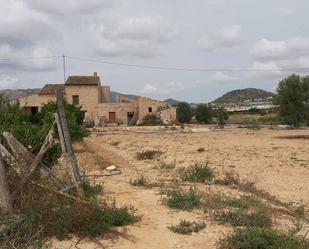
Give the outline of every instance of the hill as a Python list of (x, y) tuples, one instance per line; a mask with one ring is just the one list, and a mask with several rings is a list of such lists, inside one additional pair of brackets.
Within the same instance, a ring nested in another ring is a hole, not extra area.
[(180, 101), (177, 100), (172, 98), (169, 98), (163, 101), (173, 106), (176, 106)]
[(10, 99), (11, 100), (13, 100), (22, 97), (28, 96), (36, 93), (41, 89), (37, 88), (34, 88), (36, 89), (17, 89), (13, 90), (9, 89), (0, 90), (0, 95), (4, 95)]
[[(4, 95), (8, 97), (11, 100), (17, 99), (21, 97), (30, 96), (28, 95), (36, 94), (40, 89), (38, 88), (34, 88), (36, 89), (17, 89), (13, 90), (9, 89), (0, 90), (0, 95)], [(133, 99), (139, 97), (136, 95), (124, 94), (116, 92), (111, 91), (111, 102), (116, 102), (116, 96), (119, 95), (124, 96), (124, 97), (129, 99)]]
[(261, 89), (253, 88), (247, 88), (243, 89), (240, 89), (231, 91), (227, 93), (213, 101), (213, 103), (219, 104), (228, 103), (242, 103), (248, 101), (252, 101), (265, 100), (269, 99), (274, 96), (274, 94), (270, 92)]

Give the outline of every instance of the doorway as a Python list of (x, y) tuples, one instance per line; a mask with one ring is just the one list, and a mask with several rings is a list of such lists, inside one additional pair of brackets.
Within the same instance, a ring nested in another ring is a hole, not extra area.
[(134, 112), (128, 112), (127, 115), (127, 123), (130, 124), (134, 117)]
[(109, 112), (109, 122), (111, 123), (115, 123), (116, 121), (116, 112)]

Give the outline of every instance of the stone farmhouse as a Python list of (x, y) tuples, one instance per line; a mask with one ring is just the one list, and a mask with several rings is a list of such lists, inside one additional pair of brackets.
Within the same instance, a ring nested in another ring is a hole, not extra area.
[(116, 98), (116, 103), (111, 102), (110, 86), (101, 86), (100, 77), (95, 73), (91, 76), (69, 76), (64, 84), (47, 84), (36, 94), (19, 98), (20, 105), (27, 111), (33, 114), (37, 113), (41, 109), (43, 105), (56, 100), (55, 94), (55, 90), (60, 91), (69, 103), (82, 107), (86, 112), (85, 122), (94, 122), (96, 126), (112, 123), (124, 124), (137, 123), (141, 122), (146, 115), (151, 114), (159, 115), (165, 125), (176, 120), (176, 108), (171, 106), (165, 102), (144, 97), (138, 97), (134, 99), (128, 99), (119, 95)]

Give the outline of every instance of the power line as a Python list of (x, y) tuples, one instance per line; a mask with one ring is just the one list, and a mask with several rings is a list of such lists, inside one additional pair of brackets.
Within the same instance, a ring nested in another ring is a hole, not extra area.
[(178, 71), (199, 72), (269, 72), (292, 71), (296, 71), (309, 70), (309, 68), (292, 68), (272, 69), (259, 69), (237, 68), (219, 68), (209, 69), (211, 68), (206, 69), (186, 68), (169, 67), (165, 67), (148, 65), (135, 64), (123, 63), (107, 61), (88, 58), (79, 57), (71, 56), (65, 56), (68, 58), (74, 60), (91, 62), (112, 65), (128, 67), (132, 67), (146, 69), (160, 70), (173, 71)]
[(40, 57), (23, 57), (7, 58), (0, 58), (0, 61), (11, 61), (26, 60), (30, 60), (43, 59), (47, 59), (60, 58), (63, 56), (44, 56)]
[(0, 61), (10, 61), (29, 60), (52, 59), (58, 58), (62, 58), (63, 62), (64, 77), (65, 79), (65, 68), (66, 58), (79, 61), (83, 61), (104, 64), (118, 66), (126, 67), (130, 67), (142, 69), (160, 70), (169, 71), (176, 71), (199, 72), (271, 72), (294, 71), (309, 71), (309, 67), (298, 68), (266, 69), (261, 69), (239, 68), (188, 68), (168, 67), (148, 65), (136, 64), (124, 63), (108, 61), (82, 57), (72, 56), (67, 56), (63, 55), (50, 56), (34, 57), (26, 57), (4, 58), (0, 58)]

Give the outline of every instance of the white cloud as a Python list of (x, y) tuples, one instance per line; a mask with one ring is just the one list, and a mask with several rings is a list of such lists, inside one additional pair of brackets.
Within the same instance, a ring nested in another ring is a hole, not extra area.
[(101, 10), (102, 8), (106, 8), (111, 7), (121, 2), (121, 0), (86, 0), (88, 1), (82, 0), (64, 0), (66, 1), (60, 0), (24, 0), (29, 6), (39, 11), (55, 15), (72, 15), (72, 13), (77, 13), (82, 14), (94, 12)]
[(226, 84), (233, 83), (238, 80), (239, 80), (239, 77), (237, 77), (234, 75), (229, 74), (224, 72), (214, 72), (212, 73), (203, 79), (201, 80), (196, 80), (194, 85), (196, 86), (194, 87), (199, 87), (212, 85), (219, 84)]
[(55, 59), (45, 59), (23, 60), (10, 60), (9, 58), (17, 58), (38, 57), (47, 57), (53, 54), (46, 48), (40, 47), (36, 47), (30, 48), (26, 50), (20, 50), (10, 46), (6, 44), (0, 46), (0, 58), (8, 58), (7, 60), (0, 60), (0, 66), (3, 68), (18, 70), (22, 70), (27, 71), (27, 70), (34, 71), (48, 71), (52, 70), (56, 68), (56, 63)]
[(100, 34), (98, 38), (99, 40), (99, 47), (98, 51), (101, 55), (108, 56), (114, 56), (125, 55), (141, 57), (152, 57), (160, 54), (161, 45), (170, 42), (175, 36), (177, 32), (173, 29), (159, 16), (142, 16), (140, 17), (124, 17), (119, 20), (115, 20), (109, 23), (103, 21), (99, 26)]
[(232, 48), (240, 45), (242, 41), (242, 37), (241, 26), (239, 25), (234, 25), (234, 26), (223, 28), (216, 34), (210, 35), (205, 35), (201, 37), (198, 41), (198, 46), (201, 50), (208, 51), (214, 51), (219, 49)]
[(33, 45), (41, 41), (51, 40), (59, 38), (59, 33), (54, 29), (52, 25), (49, 21), (47, 17), (42, 14), (32, 10), (27, 6), (23, 2), (14, 0), (0, 0), (1, 7), (0, 10), (0, 37), (1, 45), (6, 44), (20, 49), (28, 46)]
[(0, 78), (0, 89), (14, 88), (16, 87), (18, 82), (19, 82), (19, 79), (15, 77), (5, 75), (1, 75)]
[(266, 39), (262, 39), (256, 42), (253, 49), (251, 53), (255, 59), (283, 59), (294, 57), (302, 55), (309, 55), (309, 38), (305, 37), (293, 37), (286, 40), (273, 41)]
[(180, 82), (176, 82), (172, 81), (164, 84), (160, 84), (163, 85), (159, 87), (152, 84), (148, 84), (144, 85), (144, 86), (140, 92), (142, 94), (149, 95), (167, 95), (185, 89), (185, 86)]

